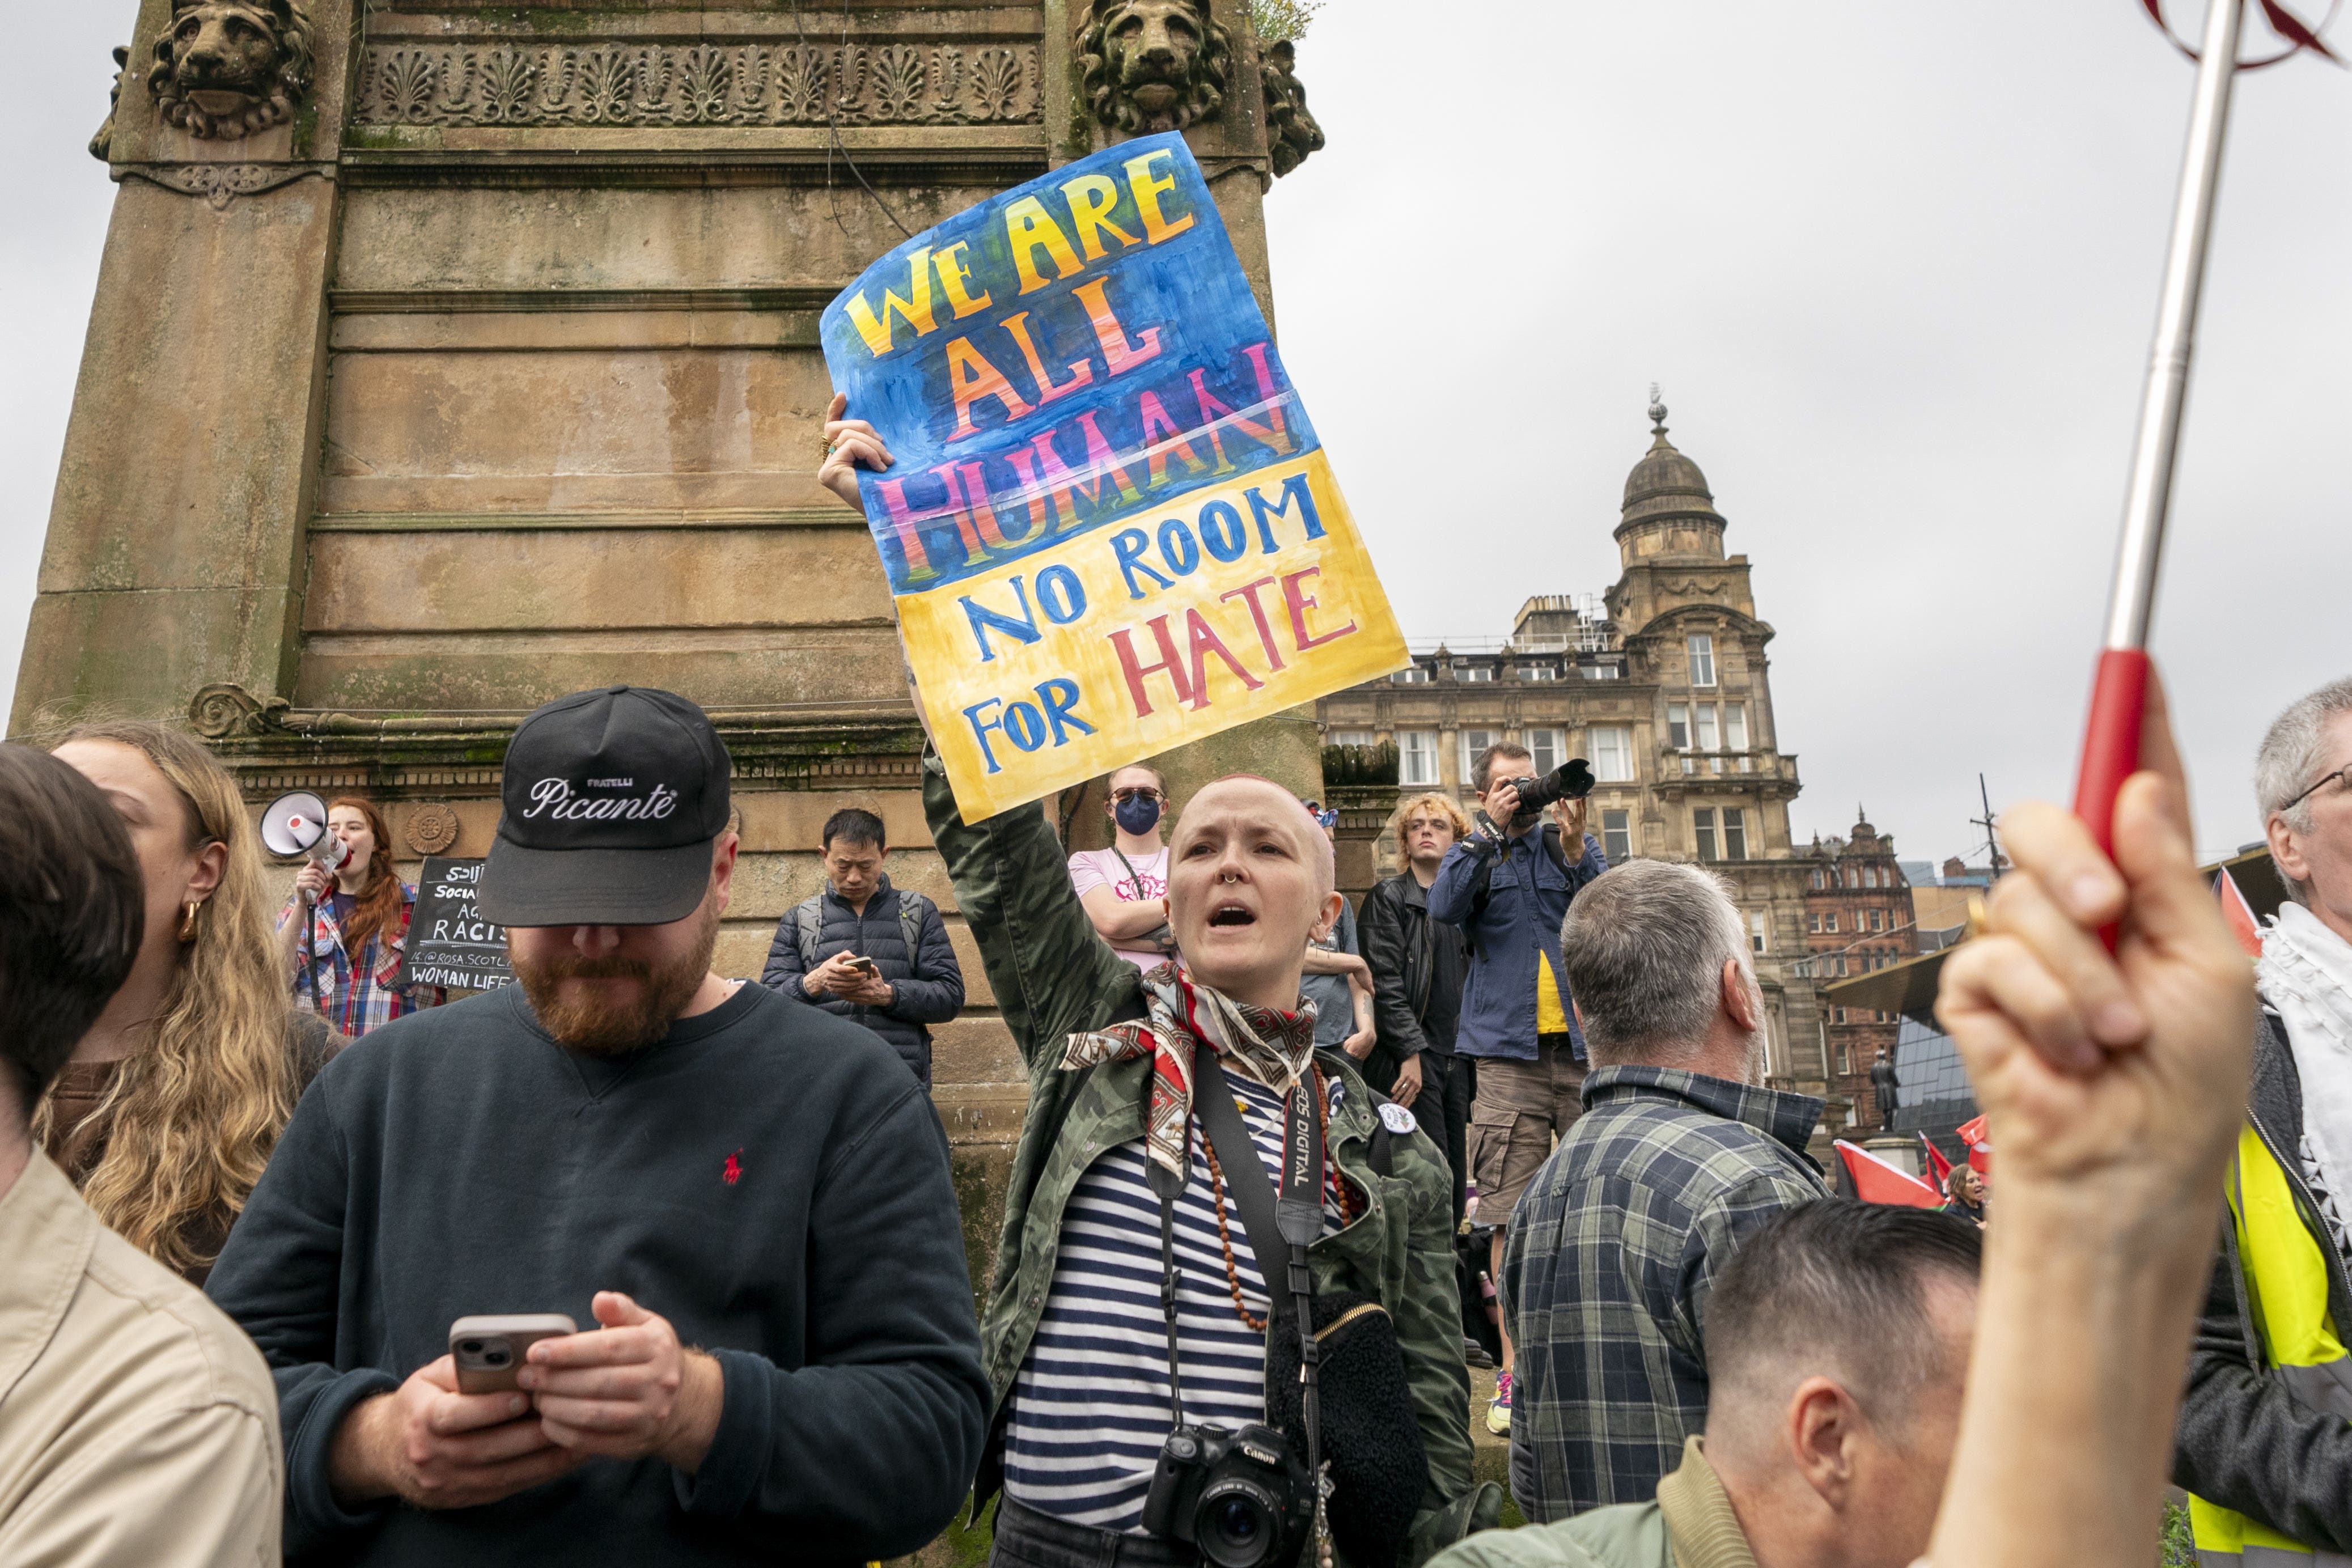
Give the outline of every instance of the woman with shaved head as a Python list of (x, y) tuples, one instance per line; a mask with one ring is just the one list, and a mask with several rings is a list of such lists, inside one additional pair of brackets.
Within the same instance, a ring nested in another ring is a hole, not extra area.
[[(997, 1404), (976, 1498), (1003, 1490), (994, 1529), (997, 1563), (1111, 1558), (1123, 1548), (1136, 1562), (1192, 1563), (1193, 1548), (1146, 1527), (1146, 1501), (1180, 1403), (1185, 1426), (1269, 1423), (1268, 1352), (1298, 1342), (1281, 1259), (1258, 1257), (1232, 1179), (1203, 1131), (1203, 1117), (1229, 1126), (1212, 1096), (1223, 1088), (1272, 1182), (1283, 1173), (1288, 1113), (1311, 1111), (1320, 1125), (1322, 1226), (1306, 1256), (1318, 1297), (1363, 1296), (1392, 1321), (1412, 1419), (1377, 1446), (1414, 1458), (1373, 1488), (1333, 1459), (1332, 1530), (1349, 1561), (1415, 1561), (1496, 1517), (1500, 1489), (1475, 1483), (1453, 1256), (1451, 1168), (1405, 1110), (1373, 1097), (1346, 1056), (1315, 1048), (1316, 1011), (1300, 998), (1308, 941), (1327, 934), (1341, 912), (1330, 842), (1292, 793), (1264, 778), (1234, 774), (1196, 791), (1179, 816), (1170, 843), (1167, 911), (1179, 955), (1147, 970), (1119, 956), (1088, 920), (1046, 816), (1033, 805), (974, 824), (961, 821), (936, 755), (925, 756), (928, 818), (1004, 1016), (1028, 1066), (1032, 1088), (982, 1334)], [(890, 466), (881, 439), (835, 398), (821, 481), (857, 507), (856, 468)], [(1336, 1382), (1323, 1398), (1324, 1456), (1360, 1415)]]

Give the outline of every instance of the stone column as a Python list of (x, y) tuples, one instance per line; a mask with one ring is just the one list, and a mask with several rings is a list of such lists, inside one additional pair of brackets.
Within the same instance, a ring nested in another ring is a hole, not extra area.
[(291, 685), (324, 382), (327, 290), (337, 217), (336, 166), (351, 33), (344, 5), (294, 5), (297, 25), (272, 37), (269, 66), (227, 88), (200, 34), (183, 42), (172, 30), (172, 0), (143, 0), (109, 122), (92, 146), (119, 186), (68, 430), (9, 731), (98, 706), (150, 717), (184, 714), (194, 689), (215, 681), (275, 693)]

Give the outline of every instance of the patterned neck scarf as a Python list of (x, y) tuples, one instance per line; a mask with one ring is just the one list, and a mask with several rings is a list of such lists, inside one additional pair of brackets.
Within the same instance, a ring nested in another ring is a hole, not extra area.
[(1189, 1136), (1193, 1096), (1192, 1052), (1174, 1049), (1177, 1042), (1198, 1041), (1286, 1098), (1311, 1068), (1317, 1013), (1310, 1002), (1293, 1014), (1238, 1004), (1194, 980), (1172, 962), (1156, 968), (1142, 976), (1149, 1014), (1147, 1019), (1117, 1024), (1100, 1031), (1070, 1035), (1061, 1066), (1068, 1069), (1150, 1055), (1155, 1067), (1145, 1132), (1148, 1157), (1183, 1180), (1190, 1171)]

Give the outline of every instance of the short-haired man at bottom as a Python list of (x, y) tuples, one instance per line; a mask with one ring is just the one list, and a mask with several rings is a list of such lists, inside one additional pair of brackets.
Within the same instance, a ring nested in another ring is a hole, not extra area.
[[(863, 1562), (914, 1551), (950, 1519), (977, 1463), (987, 1397), (944, 1134), (926, 1094), (887, 1044), (866, 1030), (709, 967), (735, 866), (727, 752), (699, 708), (667, 692), (617, 687), (559, 699), (523, 721), (505, 757), (502, 820), (479, 886), (483, 917), (506, 926), (519, 985), (397, 1020), (329, 1066), (302, 1100), (209, 1279), (208, 1290), (253, 1336), (276, 1370), (287, 1444), (289, 1549), (341, 1563), (442, 1567), (526, 1562), (625, 1565)], [(448, 1339), (459, 1316), (569, 1313), (585, 1331), (532, 1345), (512, 1393), (458, 1393)]]
[(1718, 1277), (1707, 1312), (1712, 1392), (1705, 1435), (1686, 1438), (1679, 1468), (1659, 1482), (1654, 1501), (1604, 1507), (1558, 1523), (1479, 1536), (1440, 1556), (1433, 1568), (1905, 1568), (1927, 1551), (1955, 1444), (1973, 1327), (1981, 1247), (1977, 1228), (1937, 1212), (1825, 1199), (1783, 1214), (1749, 1237)]
[(1828, 1194), (1817, 1166), (1804, 1152), (1822, 1101), (1763, 1088), (1767, 1021), (1742, 918), (1720, 879), (1696, 867), (1638, 859), (1595, 879), (1571, 906), (1560, 940), (1592, 1067), (1582, 1086), (1585, 1111), (1530, 1184), (1514, 1215), (1499, 1283), (1519, 1359), (1510, 1458), (1512, 1490), (1530, 1521), (1549, 1523), (1604, 1504), (1646, 1501), (1706, 1419), (1710, 1373), (1708, 1299), (1714, 1279), (1744, 1237), (1782, 1211)]
[(129, 974), (141, 946), (145, 893), (138, 860), (121, 820), (104, 795), (70, 766), (26, 746), (0, 743), (0, 1563), (154, 1568), (260, 1567), (279, 1561), (281, 1493), (275, 1401), (266, 1368), (244, 1336), (186, 1282), (106, 1228), (29, 1136), (30, 1110)]

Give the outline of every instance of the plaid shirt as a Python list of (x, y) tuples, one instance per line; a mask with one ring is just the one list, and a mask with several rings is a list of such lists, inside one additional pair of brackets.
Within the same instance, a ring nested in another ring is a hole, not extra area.
[(1743, 1237), (1782, 1211), (1827, 1195), (1818, 1165), (1802, 1152), (1822, 1110), (1822, 1101), (1673, 1069), (1627, 1065), (1593, 1070), (1581, 1091), (1588, 1108), (1528, 1187), (1510, 1219), (1503, 1267), (1503, 1291), (1516, 1352), (1510, 1447), (1511, 1489), (1530, 1522), (1552, 1522), (1606, 1504), (1647, 1502), (1679, 1462), (1686, 1436), (1703, 1430), (1708, 1398), (1702, 1322), (1711, 1281)]
[[(298, 942), (292, 993), (298, 1002), (310, 1005), (314, 955), (318, 966), (319, 995), (317, 1009), (338, 1032), (352, 1039), (419, 1008), (442, 1005), (447, 997), (444, 988), (396, 986), (415, 896), (414, 885), (402, 884), (403, 906), (394, 929), (386, 929), (371, 935), (353, 963), (331, 910), (331, 900), (322, 899), (315, 907), (310, 943)], [(290, 899), (280, 913), (278, 927), (299, 917), (299, 897)]]

